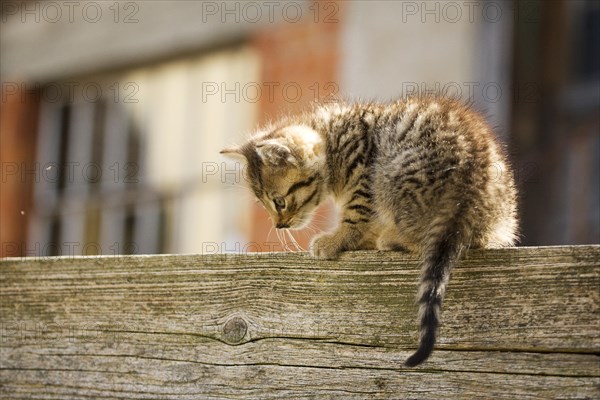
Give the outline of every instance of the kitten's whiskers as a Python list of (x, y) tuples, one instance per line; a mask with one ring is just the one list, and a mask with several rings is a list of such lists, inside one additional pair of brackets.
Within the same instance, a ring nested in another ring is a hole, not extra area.
[(295, 246), (297, 250), (304, 251), (302, 252), (307, 251), (301, 246), (300, 246), (296, 239), (291, 232), (291, 231), (286, 229), (287, 232), (290, 238)]

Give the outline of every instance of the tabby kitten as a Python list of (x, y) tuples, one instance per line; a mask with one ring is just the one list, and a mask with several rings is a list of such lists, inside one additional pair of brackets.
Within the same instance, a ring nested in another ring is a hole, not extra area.
[(241, 146), (225, 149), (221, 153), (238, 156), (247, 162), (250, 186), (279, 229), (304, 227), (317, 206), (330, 195), (341, 207), (341, 224), (334, 232), (321, 234), (313, 239), (310, 251), (316, 258), (335, 259), (342, 251), (361, 249), (404, 249), (418, 253), (422, 261), (421, 281), (418, 296), (420, 327), (420, 343), (415, 353), (405, 361), (406, 366), (415, 366), (428, 359), (434, 347), (443, 297), (450, 274), (464, 249), (511, 246), (515, 243), (517, 229), (515, 184), (501, 147), (495, 140), (491, 130), (482, 117), (462, 104), (446, 99), (431, 97), (403, 99), (390, 104), (323, 104), (299, 116), (285, 118), (261, 131)]

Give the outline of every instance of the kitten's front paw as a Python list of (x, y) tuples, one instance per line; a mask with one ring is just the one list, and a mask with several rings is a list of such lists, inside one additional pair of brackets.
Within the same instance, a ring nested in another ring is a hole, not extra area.
[(323, 234), (314, 238), (311, 243), (310, 247), (310, 251), (313, 256), (320, 259), (333, 259), (338, 258), (340, 254), (343, 250), (343, 241), (339, 235), (333, 234)]

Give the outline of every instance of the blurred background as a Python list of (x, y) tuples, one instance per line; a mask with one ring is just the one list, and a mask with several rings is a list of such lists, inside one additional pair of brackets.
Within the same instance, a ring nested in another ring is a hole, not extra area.
[[(244, 168), (219, 156), (219, 149), (243, 140), (260, 124), (333, 97), (387, 101), (404, 95), (434, 93), (460, 98), (485, 114), (508, 149), (520, 189), (521, 245), (600, 244), (600, 3), (596, 0), (450, 1), (0, 1), (1, 144), (0, 239), (2, 257), (95, 254), (208, 253), (282, 250), (267, 216), (244, 187)], [(324, 206), (312, 230), (295, 234), (302, 247), (316, 230), (331, 228), (336, 222), (330, 205)]]

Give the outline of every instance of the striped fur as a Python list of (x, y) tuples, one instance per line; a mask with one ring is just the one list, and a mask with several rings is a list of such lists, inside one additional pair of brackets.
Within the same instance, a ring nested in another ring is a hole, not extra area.
[(391, 104), (348, 104), (340, 103), (321, 105), (300, 116), (286, 118), (258, 133), (243, 145), (222, 152), (242, 156), (247, 161), (250, 185), (278, 228), (298, 228), (303, 226), (319, 203), (331, 196), (341, 207), (340, 225), (334, 232), (321, 234), (312, 240), (311, 253), (318, 258), (335, 259), (342, 251), (360, 249), (405, 249), (420, 254), (423, 266), (417, 299), (420, 323), (420, 343), (418, 349), (405, 363), (413, 367), (427, 360), (433, 349), (440, 320), (440, 311), (449, 276), (464, 250), (471, 247), (488, 248), (514, 245), (517, 237), (516, 191), (512, 175), (503, 152), (483, 118), (463, 105), (446, 99), (428, 97), (404, 99)]

